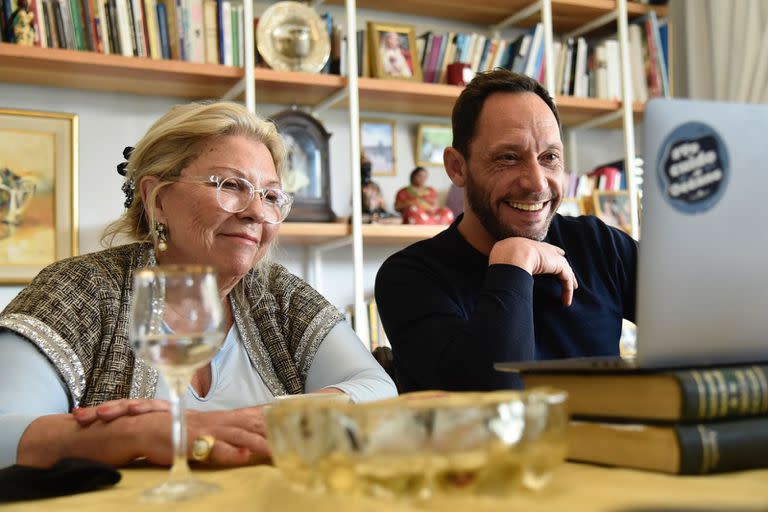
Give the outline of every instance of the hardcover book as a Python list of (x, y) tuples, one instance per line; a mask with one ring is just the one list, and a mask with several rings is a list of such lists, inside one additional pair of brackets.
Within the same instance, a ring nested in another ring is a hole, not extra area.
[(678, 474), (702, 474), (750, 469), (768, 466), (768, 417), (753, 418), (692, 424), (654, 425), (607, 423), (572, 421), (568, 433), (569, 445), (568, 456), (570, 460)]
[(716, 367), (663, 372), (618, 371), (607, 373), (583, 372), (550, 372), (522, 373), (525, 386), (553, 386), (568, 392), (570, 413), (577, 417), (614, 418), (671, 421), (697, 421), (768, 414), (768, 365)]

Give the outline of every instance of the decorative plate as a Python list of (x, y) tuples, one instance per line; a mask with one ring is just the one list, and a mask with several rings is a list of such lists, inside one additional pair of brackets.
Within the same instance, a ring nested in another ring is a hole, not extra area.
[(260, 54), (271, 68), (278, 70), (317, 72), (323, 68), (330, 55), (330, 41), (325, 23), (314, 9), (302, 3), (291, 1), (283, 1), (271, 5), (259, 19), (257, 34), (257, 47)]

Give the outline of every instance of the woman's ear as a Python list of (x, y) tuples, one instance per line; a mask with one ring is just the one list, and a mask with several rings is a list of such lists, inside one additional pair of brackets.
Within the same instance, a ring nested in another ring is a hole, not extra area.
[(459, 151), (452, 147), (446, 147), (444, 150), (444, 165), (447, 173), (454, 185), (461, 188), (465, 187), (466, 182), (467, 168), (466, 161), (463, 155)]
[(155, 214), (155, 220), (161, 222), (164, 217), (163, 215), (162, 202), (159, 194), (154, 192), (160, 185), (160, 179), (156, 176), (145, 176), (140, 179), (139, 186), (142, 202), (146, 211), (148, 212), (153, 209)]

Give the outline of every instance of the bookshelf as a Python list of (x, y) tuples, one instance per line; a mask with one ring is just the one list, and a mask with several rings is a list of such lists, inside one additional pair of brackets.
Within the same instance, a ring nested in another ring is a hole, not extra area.
[[(190, 99), (218, 98), (226, 96), (242, 97), (244, 87), (258, 103), (295, 104), (311, 108), (320, 105), (347, 89), (353, 90), (360, 104), (343, 98), (331, 106), (336, 109), (357, 109), (349, 117), (350, 126), (361, 110), (385, 113), (448, 117), (461, 88), (449, 85), (399, 81), (280, 71), (261, 68), (254, 69), (250, 83), (244, 83), (246, 74), (242, 68), (220, 65), (101, 54), (71, 50), (24, 47), (0, 42), (0, 82), (71, 88)], [(357, 7), (378, 11), (377, 18), (384, 19), (388, 12), (433, 17), (484, 25), (492, 30), (523, 10), (529, 12), (532, 0), (391, 0), (328, 0), (330, 4), (347, 5), (347, 16), (355, 19)], [(428, 226), (392, 226), (364, 225), (357, 229), (348, 224), (287, 223), (281, 227), (281, 244), (310, 247), (347, 238), (352, 240), (354, 250), (354, 274), (362, 273), (362, 247), (377, 245), (404, 245), (432, 236), (444, 228)], [(622, 4), (629, 19), (654, 11), (664, 17), (666, 8), (613, 0), (543, 0), (540, 4), (549, 6), (550, 17), (537, 12), (515, 20), (514, 25), (519, 28), (530, 27), (542, 19), (555, 34), (567, 33), (600, 20), (606, 21), (604, 30), (616, 31), (616, 21), (605, 19), (618, 13)], [(640, 102), (626, 107), (620, 101), (559, 95), (556, 99), (564, 127), (574, 127), (615, 114), (611, 122), (602, 126), (627, 130), (627, 126), (642, 119), (644, 107)], [(358, 145), (356, 130), (350, 132), (353, 145)], [(352, 196), (359, 196), (359, 185), (355, 187), (353, 178)], [(361, 282), (355, 277), (356, 303)], [(552, 45), (552, 40), (545, 36), (545, 45)]]
[[(196, 99), (221, 97), (237, 85), (244, 75), (243, 69), (237, 67), (170, 60), (158, 60), (62, 49), (30, 47), (0, 42), (0, 75), (5, 82), (159, 96), (168, 96)], [(452, 85), (359, 78), (360, 110), (370, 111), (448, 117), (461, 88)], [(257, 100), (261, 103), (316, 105), (346, 87), (347, 79), (341, 76), (294, 72), (258, 68), (254, 70)], [(576, 125), (620, 109), (622, 102), (592, 98), (563, 96), (557, 99), (564, 126)], [(637, 121), (641, 118), (644, 105), (636, 103), (633, 108)], [(336, 107), (343, 107), (347, 104), (341, 101)]]

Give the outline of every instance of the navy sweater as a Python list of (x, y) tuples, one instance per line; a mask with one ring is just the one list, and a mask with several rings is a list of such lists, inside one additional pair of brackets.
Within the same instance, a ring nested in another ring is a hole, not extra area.
[(514, 374), (494, 371), (494, 362), (618, 354), (622, 317), (634, 322), (637, 245), (631, 237), (591, 216), (575, 218), (555, 215), (545, 241), (564, 249), (579, 285), (570, 307), (563, 306), (561, 282), (553, 275), (532, 276), (517, 266), (496, 264), (489, 266), (487, 257), (472, 247), (457, 230), (461, 217), (445, 231), (432, 238), (412, 245), (388, 258), (377, 273), (375, 293), (381, 320), (393, 348), (395, 366), (401, 391), (431, 389), (462, 390), (483, 390), (518, 387), (519, 383)]

